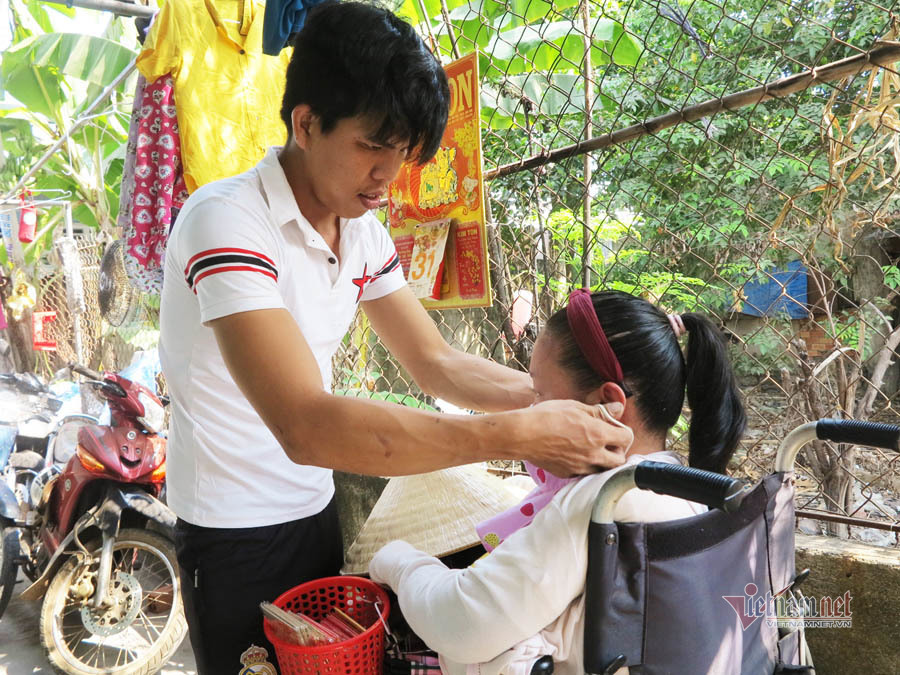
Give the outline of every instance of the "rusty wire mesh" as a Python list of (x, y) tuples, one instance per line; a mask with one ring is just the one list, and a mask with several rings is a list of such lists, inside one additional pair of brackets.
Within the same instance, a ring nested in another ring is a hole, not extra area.
[(79, 361), (75, 340), (76, 325), (80, 328), (81, 350), (81, 362), (92, 368), (116, 371), (128, 365), (137, 346), (128, 341), (149, 319), (148, 309), (139, 303), (139, 294), (134, 291), (136, 305), (123, 326), (111, 327), (102, 316), (99, 299), (100, 279), (100, 262), (109, 237), (89, 230), (75, 236), (83, 289), (84, 312), (75, 312), (70, 301), (65, 269), (56, 258), (51, 258), (53, 263), (45, 267), (40, 279), (38, 299), (34, 311), (56, 311), (56, 318), (45, 325), (45, 339), (56, 343), (56, 350), (38, 353), (37, 370), (47, 377), (69, 363)]
[[(892, 9), (873, 2), (822, 1), (794, 2), (656, 2), (649, 0), (617, 3), (472, 0), (425, 2), (400, 4), (445, 63), (476, 48), (480, 51), (483, 155), (493, 222), (489, 233), (494, 303), (490, 308), (431, 312), (443, 335), (455, 346), (526, 369), (531, 339), (572, 287), (618, 288), (644, 296), (671, 311), (704, 311), (725, 329), (749, 409), (750, 430), (732, 464), (733, 474), (756, 477), (771, 469), (775, 449), (788, 430), (803, 421), (831, 415), (899, 423), (897, 345), (900, 340), (900, 231), (896, 181), (900, 167), (900, 84)], [(823, 444), (801, 454), (799, 509), (845, 515), (887, 527), (900, 525), (900, 458), (885, 451)], [(387, 354), (360, 315), (334, 362), (335, 389), (344, 393), (395, 399), (415, 405), (434, 405)], [(885, 529), (852, 527), (852, 536), (896, 546), (896, 535)], [(535, 312), (526, 327), (512, 323), (512, 305), (531, 295)], [(848, 535), (847, 524), (803, 521), (805, 529)], [(869, 50), (887, 48), (881, 67), (866, 65)], [(852, 57), (859, 63), (849, 71), (827, 65)], [(792, 76), (796, 79), (753, 94), (752, 90)], [(795, 282), (806, 288), (794, 304)], [(577, 143), (597, 149), (581, 153)], [(675, 448), (687, 443), (676, 433)], [(820, 66), (816, 77), (801, 77)]]
[[(729, 470), (752, 479), (770, 470), (776, 446), (800, 422), (823, 417), (853, 417), (899, 424), (900, 236), (897, 178), (900, 173), (900, 82), (893, 8), (866, 0), (671, 2), (647, 0), (602, 3), (573, 0), (404, 0), (391, 7), (410, 20), (445, 63), (477, 49), (480, 53), (483, 157), (490, 211), (489, 252), (494, 303), (488, 308), (431, 312), (441, 332), (451, 345), (526, 370), (534, 337), (572, 287), (615, 288), (638, 294), (673, 312), (704, 311), (725, 330), (748, 408), (749, 430)], [(800, 527), (897, 546), (895, 528), (900, 529), (900, 456), (885, 451), (826, 444), (811, 446), (800, 455), (798, 509), (855, 519), (844, 523), (802, 519)], [(436, 405), (389, 356), (360, 313), (334, 361), (334, 388), (340, 394), (377, 397), (417, 406)], [(104, 248), (95, 239), (80, 239), (87, 311), (82, 318), (84, 352), (93, 367), (122, 368), (134, 351), (127, 334), (104, 325), (97, 302), (98, 265)], [(63, 278), (53, 271), (42, 279), (38, 307), (60, 312), (49, 333), (61, 350), (46, 357), (48, 370), (72, 358), (73, 337)], [(531, 318), (514, 323), (512, 307), (530, 300)], [(684, 450), (686, 421), (673, 433), (673, 447)]]

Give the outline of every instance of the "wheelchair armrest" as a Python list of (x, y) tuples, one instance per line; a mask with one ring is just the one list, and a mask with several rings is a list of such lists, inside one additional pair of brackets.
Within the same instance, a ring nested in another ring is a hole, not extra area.
[(670, 495), (706, 505), (710, 508), (717, 508), (731, 513), (739, 507), (744, 495), (746, 486), (743, 482), (725, 475), (676, 464), (649, 461), (635, 465), (634, 480), (636, 487), (651, 490), (659, 494)]

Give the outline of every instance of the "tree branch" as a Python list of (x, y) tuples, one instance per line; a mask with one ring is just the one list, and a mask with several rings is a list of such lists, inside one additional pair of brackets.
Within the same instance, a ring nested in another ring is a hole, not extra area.
[(873, 411), (875, 399), (878, 395), (887, 370), (893, 362), (892, 358), (896, 349), (900, 346), (900, 326), (896, 326), (888, 337), (880, 351), (865, 394), (858, 405), (854, 417), (860, 419), (867, 419)]

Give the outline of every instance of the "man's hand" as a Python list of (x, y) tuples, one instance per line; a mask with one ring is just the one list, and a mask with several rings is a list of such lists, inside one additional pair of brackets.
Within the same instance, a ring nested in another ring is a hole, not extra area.
[[(524, 424), (533, 438), (526, 459), (560, 477), (589, 474), (600, 470), (614, 468), (624, 463), (626, 454), (634, 438), (632, 430), (625, 426), (608, 422), (599, 407), (568, 400), (550, 400), (521, 411)], [(621, 416), (621, 403), (608, 403), (605, 408), (615, 418)]]

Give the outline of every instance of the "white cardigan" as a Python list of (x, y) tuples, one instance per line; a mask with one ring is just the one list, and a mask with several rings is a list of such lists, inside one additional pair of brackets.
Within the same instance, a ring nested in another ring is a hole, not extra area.
[[(600, 487), (617, 469), (583, 478), (564, 487), (530, 524), (511, 535), (495, 551), (464, 570), (449, 569), (438, 560), (401, 541), (390, 542), (377, 553), (368, 568), (373, 581), (389, 585), (397, 593), (401, 610), (413, 631), (440, 655), (443, 673), (450, 675), (527, 675), (536, 657), (553, 655), (556, 675), (583, 675), (583, 596), (587, 567), (587, 532), (594, 501)], [(651, 522), (677, 519), (703, 513), (707, 507), (642, 490), (631, 490), (619, 500), (614, 518), (621, 522)], [(625, 464), (635, 464), (645, 460), (680, 463), (678, 455), (668, 452), (630, 456)]]

